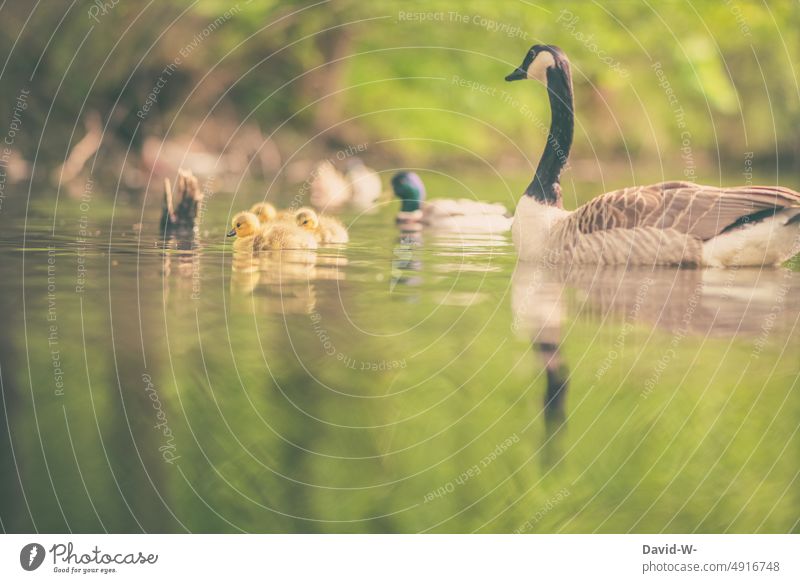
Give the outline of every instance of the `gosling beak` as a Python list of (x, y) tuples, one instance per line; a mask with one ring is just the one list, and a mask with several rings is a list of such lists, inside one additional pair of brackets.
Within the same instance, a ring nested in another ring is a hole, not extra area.
[(510, 74), (505, 77), (505, 81), (513, 81), (525, 79), (527, 78), (527, 71), (526, 71), (520, 67), (518, 67)]
[(236, 231), (237, 230), (233, 229), (231, 231), (227, 233), (227, 237), (233, 237), (236, 235)]

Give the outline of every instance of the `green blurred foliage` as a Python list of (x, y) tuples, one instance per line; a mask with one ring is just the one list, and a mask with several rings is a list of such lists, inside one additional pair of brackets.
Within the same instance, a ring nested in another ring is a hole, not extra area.
[[(681, 130), (676, 121), (675, 106), (682, 107), (695, 156), (741, 165), (744, 152), (757, 152), (757, 160), (796, 161), (799, 150), (796, 128), (800, 123), (800, 88), (795, 60), (800, 43), (800, 10), (795, 2), (760, 3), (741, 0), (722, 2), (504, 2), (440, 0), (424, 2), (334, 0), (330, 2), (266, 1), (238, 2), (177, 0), (169, 3), (119, 3), (92, 19), (90, 1), (59, 9), (14, 1), (2, 11), (0, 49), (10, 57), (2, 78), (5, 96), (19, 87), (31, 86), (36, 106), (29, 125), (47, 126), (53, 134), (41, 142), (62, 156), (72, 126), (89, 108), (101, 111), (113, 135), (138, 145), (143, 136), (194, 131), (214, 118), (254, 119), (286, 152), (308, 141), (319, 151), (349, 143), (370, 142), (388, 157), (419, 164), (457, 162), (476, 157), (520, 163), (537, 156), (545, 138), (529, 119), (547, 120), (549, 115), (545, 90), (532, 84), (505, 84), (503, 77), (535, 42), (559, 44), (572, 59), (576, 100), (576, 158), (630, 159), (680, 165)], [(162, 71), (199, 35), (204, 37), (180, 63), (148, 117), (142, 122), (135, 116)], [(658, 62), (678, 101), (670, 103), (652, 66)], [(32, 132), (25, 143), (26, 150), (35, 148), (39, 132)], [(454, 82), (455, 77), (470, 81), (472, 88)]]

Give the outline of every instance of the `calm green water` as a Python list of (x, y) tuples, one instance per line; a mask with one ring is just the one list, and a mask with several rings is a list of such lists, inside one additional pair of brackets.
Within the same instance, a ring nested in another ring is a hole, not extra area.
[(325, 249), (310, 266), (271, 262), (247, 271), (223, 237), (231, 198), (214, 196), (198, 239), (161, 245), (153, 225), (159, 211), (150, 203), (143, 217), (137, 195), (117, 197), (114, 208), (92, 201), (86, 243), (80, 241), (81, 201), (62, 195), (55, 221), (50, 195), (31, 201), (28, 216), (4, 216), (1, 293), (4, 328), (0, 350), (2, 401), (0, 520), (4, 531), (219, 532), (799, 532), (800, 505), (799, 274), (788, 270), (622, 272), (615, 270), (539, 273), (518, 267), (508, 238), (401, 236), (393, 226), (391, 203), (374, 214), (347, 214), (353, 242), (347, 249)]

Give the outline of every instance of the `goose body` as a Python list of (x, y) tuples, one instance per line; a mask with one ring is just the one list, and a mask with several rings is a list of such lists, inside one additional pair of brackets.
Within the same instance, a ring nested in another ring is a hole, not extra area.
[(397, 216), (397, 221), (402, 225), (422, 224), (445, 231), (484, 233), (495, 233), (507, 231), (511, 228), (512, 219), (508, 215), (508, 211), (502, 204), (463, 199), (437, 199), (430, 201), (425, 200), (426, 193), (424, 183), (416, 173), (404, 171), (396, 174), (392, 179), (392, 185), (395, 195), (402, 201), (401, 210)]
[(580, 264), (685, 265), (722, 267), (776, 265), (792, 257), (800, 251), (800, 195), (788, 189), (769, 187), (716, 188), (685, 182), (666, 182), (646, 186), (629, 188), (604, 194), (573, 211), (540, 203), (530, 197), (523, 197), (518, 206), (511, 235), (522, 260)]
[(567, 56), (555, 46), (536, 45), (527, 53), (523, 63), (505, 80), (536, 79), (547, 85), (552, 115), (550, 133), (535, 175), (516, 209), (512, 229), (512, 238), (522, 260), (558, 264), (688, 265), (715, 267), (779, 265), (800, 251), (800, 193), (786, 188), (771, 186), (713, 187), (687, 182), (667, 182), (627, 188), (600, 195), (574, 211), (563, 209), (559, 179), (571, 147), (574, 121), (571, 78)]

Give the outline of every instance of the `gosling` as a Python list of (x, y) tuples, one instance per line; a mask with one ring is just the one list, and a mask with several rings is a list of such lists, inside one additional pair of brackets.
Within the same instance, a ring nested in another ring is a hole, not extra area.
[(319, 215), (313, 210), (304, 206), (295, 213), (295, 221), (300, 228), (305, 230), (313, 235), (318, 242), (323, 243), (349, 243), (349, 238), (347, 230), (343, 223), (336, 218), (323, 215)]
[(237, 237), (234, 246), (234, 251), (256, 251), (261, 249), (265, 243), (264, 236), (264, 231), (258, 218), (254, 213), (245, 211), (235, 215), (232, 221), (232, 230), (226, 235), (229, 237)]
[(290, 209), (286, 209), (279, 211), (271, 204), (266, 202), (255, 203), (251, 208), (250, 211), (258, 216), (262, 226), (275, 222), (286, 222), (295, 223), (295, 211)]
[(315, 250), (318, 248), (317, 241), (313, 234), (290, 223), (278, 222), (273, 225), (268, 227), (263, 234), (264, 241), (262, 249), (275, 250)]
[(257, 216), (262, 226), (274, 221), (278, 215), (276, 208), (271, 204), (267, 202), (262, 202), (254, 204), (249, 211)]
[(283, 223), (279, 222), (272, 225), (262, 225), (254, 213), (245, 211), (237, 214), (232, 221), (232, 229), (228, 234), (229, 238), (236, 235), (237, 239), (234, 244), (234, 250), (239, 251), (286, 250), (296, 249), (305, 250), (313, 250), (317, 248), (317, 241), (310, 232), (302, 229), (290, 223)]

